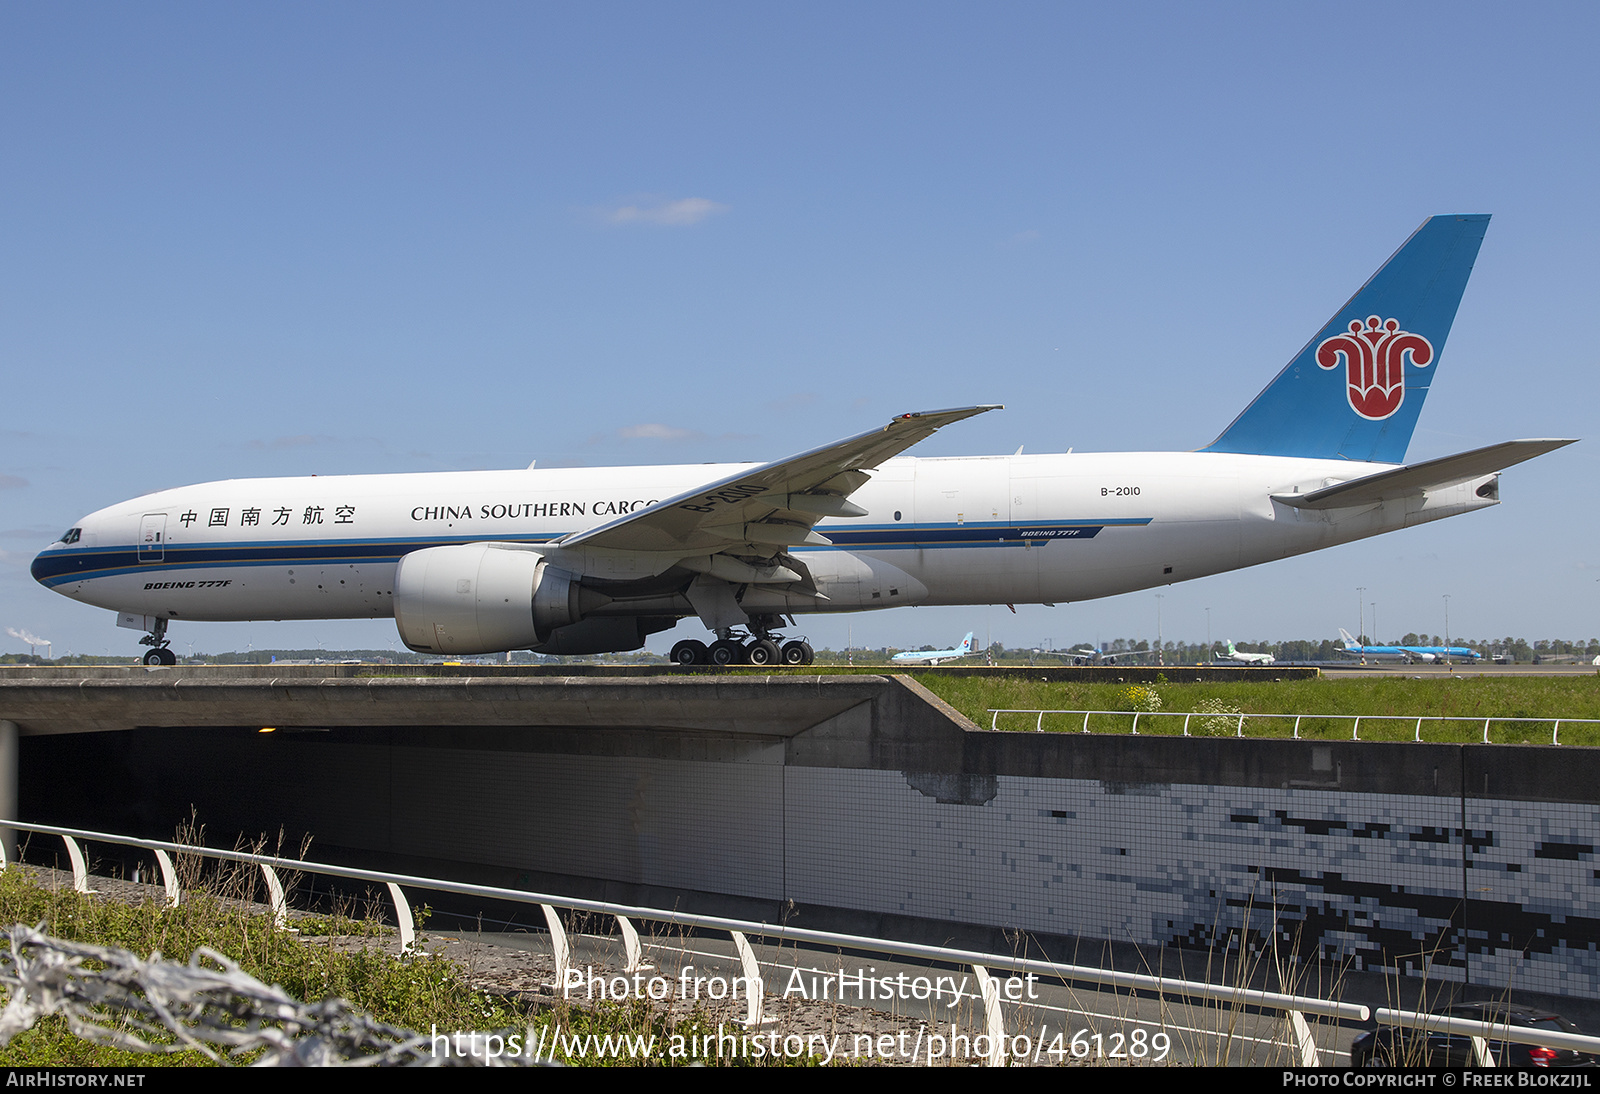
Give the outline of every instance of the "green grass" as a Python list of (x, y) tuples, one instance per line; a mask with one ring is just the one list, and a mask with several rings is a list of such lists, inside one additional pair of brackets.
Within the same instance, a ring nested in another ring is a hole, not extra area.
[[(1157, 693), (1162, 711), (1197, 712), (1205, 704), (1249, 714), (1330, 715), (1399, 715), (1462, 718), (1462, 722), (1423, 725), (1423, 739), (1436, 742), (1469, 742), (1482, 740), (1482, 719), (1490, 717), (1547, 719), (1541, 723), (1493, 726), (1489, 738), (1496, 743), (1550, 744), (1553, 718), (1600, 718), (1600, 677), (1433, 677), (1416, 679), (1397, 676), (1255, 682), (1220, 682), (1142, 685)], [(990, 709), (1135, 710), (1129, 684), (1046, 682), (1024, 676), (956, 677), (929, 673), (915, 675), (918, 682), (985, 729), (991, 725)], [(1350, 721), (1321, 721), (1307, 717), (1300, 724), (1301, 738), (1349, 739)], [(1415, 723), (1363, 723), (1362, 740), (1412, 740)], [(1600, 726), (1562, 726), (1560, 740), (1563, 745), (1600, 745)], [(1141, 715), (1140, 734), (1180, 735), (1183, 719)], [(1277, 722), (1246, 721), (1245, 736), (1290, 736), (1294, 719)], [(1131, 713), (1124, 720), (1096, 719), (1090, 723), (1093, 732), (1127, 732), (1133, 721)], [(1000, 730), (1033, 731), (1036, 721), (1032, 716), (1013, 715), (1000, 717)], [(1082, 718), (1045, 717), (1045, 731), (1072, 732), (1082, 728)], [(1233, 735), (1233, 722), (1227, 723), (1226, 735)], [(1203, 731), (1191, 722), (1191, 735)]]

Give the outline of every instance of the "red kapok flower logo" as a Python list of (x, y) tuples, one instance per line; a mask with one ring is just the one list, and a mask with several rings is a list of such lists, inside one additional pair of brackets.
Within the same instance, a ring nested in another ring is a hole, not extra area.
[(1349, 331), (1326, 340), (1317, 347), (1316, 360), (1321, 369), (1338, 368), (1342, 356), (1346, 370), (1348, 404), (1359, 416), (1370, 420), (1382, 420), (1394, 414), (1402, 404), (1404, 393), (1404, 365), (1408, 353), (1412, 366), (1425, 367), (1433, 361), (1433, 348), (1425, 337), (1400, 330), (1398, 321), (1392, 318), (1384, 320), (1373, 314), (1364, 324), (1359, 320), (1350, 321)]

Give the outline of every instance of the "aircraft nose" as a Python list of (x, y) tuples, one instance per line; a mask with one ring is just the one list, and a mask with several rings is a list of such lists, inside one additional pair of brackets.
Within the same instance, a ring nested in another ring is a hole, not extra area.
[(30, 571), (34, 579), (41, 584), (45, 584), (53, 569), (50, 565), (50, 556), (55, 545), (53, 544), (38, 554), (31, 564)]
[(70, 571), (78, 564), (72, 557), (73, 553), (69, 549), (72, 544), (80, 542), (82, 535), (82, 525), (76, 525), (59, 539), (45, 547), (35, 558), (30, 567), (30, 573), (36, 581), (49, 587), (51, 581)]

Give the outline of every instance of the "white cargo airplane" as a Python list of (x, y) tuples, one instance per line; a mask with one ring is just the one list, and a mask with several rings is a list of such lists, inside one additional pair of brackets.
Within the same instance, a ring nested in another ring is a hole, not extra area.
[(944, 661), (959, 659), (973, 654), (974, 632), (968, 632), (962, 642), (956, 648), (934, 651), (909, 651), (897, 654), (891, 660), (896, 663), (923, 663), (935, 666)]
[(146, 664), (173, 664), (166, 634), (170, 621), (393, 617), (408, 648), (438, 655), (467, 655), (519, 649), (561, 654), (632, 650), (685, 617), (697, 616), (717, 641), (682, 640), (671, 651), (678, 663), (808, 663), (812, 649), (775, 633), (793, 614), (925, 605), (1060, 603), (1115, 595), (1263, 563), (1498, 504), (1498, 471), (1572, 442), (1525, 439), (1405, 466), (1403, 457), (1488, 221), (1487, 216), (1437, 216), (1426, 221), (1212, 444), (1196, 452), (1033, 455), (919, 459), (895, 457), (938, 429), (996, 406), (901, 415), (880, 428), (769, 464), (498, 471), (235, 480), (163, 490), (97, 511), (79, 520), (32, 562), (35, 579), (66, 596), (117, 612), (119, 624), (146, 631)]
[(1237, 650), (1231, 641), (1227, 641), (1225, 659), (1246, 664), (1257, 664), (1266, 665), (1273, 664), (1275, 659), (1271, 654), (1263, 653), (1250, 653)]

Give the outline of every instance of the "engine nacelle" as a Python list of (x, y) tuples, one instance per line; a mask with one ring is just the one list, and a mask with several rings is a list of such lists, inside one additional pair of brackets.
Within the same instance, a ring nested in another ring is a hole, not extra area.
[(555, 631), (581, 619), (580, 586), (575, 576), (550, 568), (541, 554), (507, 545), (476, 543), (423, 549), (404, 555), (397, 566), (394, 590), (394, 614), (402, 640), (413, 651), (443, 654), (482, 654), (537, 647)]

